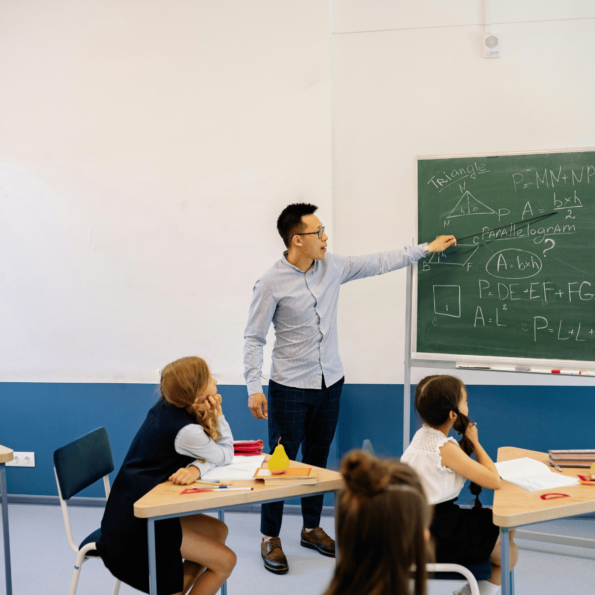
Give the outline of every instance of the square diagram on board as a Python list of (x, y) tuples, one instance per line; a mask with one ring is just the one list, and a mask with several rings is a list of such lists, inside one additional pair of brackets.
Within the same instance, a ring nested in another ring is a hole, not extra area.
[(433, 287), (434, 301), (434, 310), (435, 314), (460, 318), (461, 316), (461, 295), (460, 286), (456, 285), (436, 285)]

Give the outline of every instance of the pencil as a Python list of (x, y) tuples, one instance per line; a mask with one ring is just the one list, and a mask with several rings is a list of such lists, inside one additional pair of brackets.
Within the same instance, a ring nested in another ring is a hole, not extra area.
[(198, 479), (194, 481), (197, 483), (202, 483), (206, 485), (221, 486), (231, 486), (232, 482), (231, 481), (219, 480), (214, 480), (210, 481), (208, 480)]

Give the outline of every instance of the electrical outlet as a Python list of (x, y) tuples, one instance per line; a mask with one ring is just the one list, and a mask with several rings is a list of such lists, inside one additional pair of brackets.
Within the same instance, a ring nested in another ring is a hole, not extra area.
[(13, 452), (13, 460), (6, 463), (7, 466), (24, 467), (35, 467), (35, 456), (34, 452)]

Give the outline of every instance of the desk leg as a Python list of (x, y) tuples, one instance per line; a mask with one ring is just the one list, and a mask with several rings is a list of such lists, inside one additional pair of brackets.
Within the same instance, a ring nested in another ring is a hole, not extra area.
[(0, 463), (0, 482), (2, 505), (3, 533), (4, 537), (5, 572), (6, 588), (6, 595), (12, 595), (11, 561), (10, 558), (9, 530), (8, 517), (7, 489), (5, 463)]
[[(219, 509), (218, 513), (218, 517), (220, 521), (225, 522), (225, 516), (224, 509)], [(227, 581), (225, 581), (222, 585), (220, 591), (221, 595), (227, 595)]]
[(511, 586), (510, 560), (509, 545), (509, 529), (502, 527), (500, 529), (501, 555), (501, 567), (502, 589), (502, 595), (512, 595)]
[(158, 595), (157, 588), (156, 554), (155, 545), (155, 520), (151, 518), (147, 519), (148, 543), (149, 567), (149, 579), (150, 595)]
[(513, 568), (510, 572), (510, 580), (511, 590), (510, 588), (511, 595), (514, 595), (515, 591), (514, 574), (514, 570)]
[(339, 491), (334, 491), (334, 500), (335, 522), (335, 566), (338, 562), (339, 552), (337, 540), (338, 536), (338, 524), (337, 526), (338, 518)]

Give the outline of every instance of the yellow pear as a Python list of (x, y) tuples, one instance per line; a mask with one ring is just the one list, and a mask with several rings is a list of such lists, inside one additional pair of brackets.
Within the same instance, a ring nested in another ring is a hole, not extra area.
[(268, 462), (268, 468), (272, 474), (280, 474), (287, 470), (290, 462), (284, 448), (280, 443), (281, 438), (280, 437), (273, 454)]

